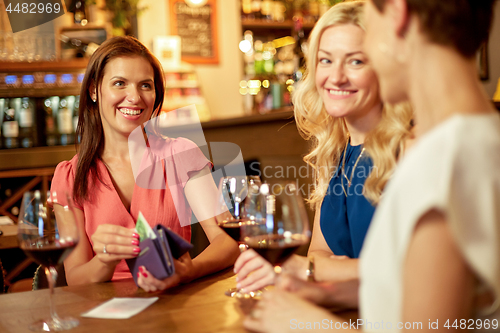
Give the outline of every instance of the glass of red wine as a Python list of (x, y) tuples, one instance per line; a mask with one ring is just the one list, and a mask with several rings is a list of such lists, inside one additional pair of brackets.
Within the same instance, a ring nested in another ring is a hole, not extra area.
[(272, 184), (262, 184), (256, 197), (253, 201), (257, 204), (255, 209), (249, 209), (256, 215), (250, 215), (249, 219), (256, 222), (252, 224), (246, 224), (241, 230), (242, 237), (247, 246), (252, 249), (274, 266), (275, 273), (279, 275), (282, 271), (281, 264), (285, 262), (300, 246), (305, 245), (309, 242), (310, 236), (309, 223), (303, 199), (299, 192), (295, 183), (291, 182), (281, 182)]
[[(255, 223), (254, 221), (250, 221), (248, 217), (249, 213), (247, 208), (251, 206), (248, 201), (253, 198), (252, 193), (258, 193), (261, 183), (259, 176), (229, 176), (221, 178), (218, 189), (217, 205), (215, 214), (218, 225), (232, 238), (239, 244), (240, 251), (242, 252), (246, 249), (246, 245), (242, 242), (240, 230), (242, 226), (248, 223)], [(253, 297), (253, 294), (243, 294), (236, 288), (231, 288), (224, 293), (231, 297)]]
[(51, 317), (37, 321), (29, 326), (32, 331), (57, 331), (66, 330), (78, 326), (79, 322), (76, 318), (60, 318), (56, 313), (53, 302), (54, 286), (57, 279), (56, 266), (60, 265), (75, 247), (79, 239), (77, 218), (70, 198), (64, 193), (68, 204), (62, 208), (57, 221), (54, 214), (53, 205), (58, 203), (56, 192), (33, 191), (24, 193), (20, 210), (18, 224), (18, 239), (20, 247), (26, 254), (36, 262), (44, 267), (49, 284), (50, 294), (49, 304)]

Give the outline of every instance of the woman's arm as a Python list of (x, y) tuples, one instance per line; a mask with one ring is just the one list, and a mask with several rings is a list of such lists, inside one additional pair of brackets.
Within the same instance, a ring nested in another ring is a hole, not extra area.
[[(94, 245), (93, 249), (85, 230), (84, 216), (83, 211), (75, 208), (75, 213), (77, 220), (79, 232), (79, 242), (73, 251), (64, 262), (66, 278), (68, 285), (74, 285), (108, 281), (112, 278), (116, 265), (123, 259), (133, 258), (138, 255), (140, 250), (136, 244), (138, 244), (138, 236), (134, 230), (130, 230), (123, 227), (108, 224), (100, 225), (92, 238)], [(54, 210), (57, 220), (73, 219), (72, 213), (63, 209), (59, 204), (54, 204)], [(106, 244), (107, 255), (103, 253), (104, 244)], [(65, 223), (60, 223), (61, 227)]]
[(209, 168), (207, 166), (190, 179), (185, 186), (185, 194), (190, 206), (201, 225), (210, 243), (208, 247), (193, 260), (193, 266), (194, 272), (193, 279), (201, 277), (211, 273), (219, 271), (233, 264), (240, 253), (237, 243), (220, 228), (217, 224), (214, 215), (217, 197), (217, 188), (214, 182)]
[[(314, 256), (315, 264), (315, 277), (316, 281), (342, 281), (355, 279), (359, 279), (359, 271), (358, 267), (359, 263), (358, 259), (352, 259), (342, 256), (335, 256), (328, 245), (325, 239), (320, 226), (321, 205), (319, 203), (316, 208), (316, 212), (314, 220), (311, 242), (308, 253), (309, 257)], [(295, 274), (298, 278), (306, 279), (306, 270), (309, 264), (307, 260), (300, 262), (291, 262), (290, 265), (296, 265), (292, 268), (299, 274)]]
[(431, 322), (439, 321), (439, 327), (435, 332), (448, 331), (443, 325), (449, 320), (450, 325), (457, 319), (471, 319), (476, 281), (475, 276), (466, 262), (452, 235), (450, 228), (444, 216), (436, 211), (431, 211), (422, 217), (417, 224), (408, 249), (404, 266), (403, 303), (402, 315), (403, 322), (422, 322), (424, 326)]

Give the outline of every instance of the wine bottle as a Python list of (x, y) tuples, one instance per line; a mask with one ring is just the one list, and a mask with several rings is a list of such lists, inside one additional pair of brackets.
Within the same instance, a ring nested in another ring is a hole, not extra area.
[(19, 142), (19, 124), (16, 118), (16, 104), (18, 103), (17, 98), (8, 100), (4, 106), (3, 114), (2, 129), (2, 144), (4, 148), (18, 148)]
[(19, 139), (21, 147), (26, 148), (35, 146), (36, 138), (36, 132), (35, 117), (34, 108), (32, 103), (28, 97), (23, 97), (21, 103), (21, 107), (19, 111)]
[(77, 0), (75, 1), (74, 10), (74, 23), (76, 24), (80, 24), (84, 27), (88, 22), (86, 12), (85, 4), (85, 0)]
[[(59, 135), (59, 144), (64, 145), (72, 144), (74, 136), (73, 131), (73, 116), (72, 107), (70, 111), (68, 103), (70, 98), (61, 98), (59, 104), (59, 108), (57, 111), (57, 128)], [(73, 98), (73, 104), (74, 102), (74, 96), (69, 96)]]
[(55, 96), (51, 97), (45, 99), (44, 103), (45, 123), (45, 136), (46, 140), (45, 144), (48, 146), (52, 146), (57, 145), (57, 133), (56, 120), (57, 106), (59, 102), (59, 97)]

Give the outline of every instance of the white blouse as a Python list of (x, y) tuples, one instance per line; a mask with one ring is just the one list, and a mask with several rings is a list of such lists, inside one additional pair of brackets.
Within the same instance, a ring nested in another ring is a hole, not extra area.
[[(359, 327), (369, 331), (387, 332), (396, 331), (407, 323), (402, 323), (403, 285), (404, 262), (411, 237), (416, 224), (423, 215), (434, 208), (445, 215), (457, 244), (481, 284), (480, 289), (492, 291), (496, 302), (487, 309), (476, 309), (476, 319), (500, 320), (500, 117), (495, 113), (478, 115), (456, 115), (437, 126), (421, 138), (402, 160), (390, 182), (376, 211), (361, 254), (360, 274), (361, 278), (360, 297), (360, 318), (365, 320), (365, 326)], [(429, 322), (423, 322), (421, 330), (428, 331)], [(489, 332), (500, 330), (500, 325), (497, 330), (489, 329), (484, 331)]]

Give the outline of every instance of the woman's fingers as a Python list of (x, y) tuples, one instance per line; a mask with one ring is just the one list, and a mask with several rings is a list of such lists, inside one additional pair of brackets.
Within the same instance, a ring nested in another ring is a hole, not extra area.
[(240, 267), (237, 274), (238, 274), (238, 279), (236, 280), (241, 280), (245, 278), (251, 273), (263, 267), (269, 272), (273, 271), (273, 269), (271, 265), (264, 259), (261, 256), (257, 255), (256, 256), (251, 258), (251, 259), (246, 261), (243, 266)]
[(234, 265), (234, 271), (237, 275), (243, 266), (244, 267), (247, 262), (257, 257), (261, 257), (252, 249), (248, 249), (240, 254), (236, 261)]
[(103, 224), (98, 227), (96, 231), (92, 236), (93, 250), (101, 261), (107, 262), (135, 257), (140, 253), (139, 242), (139, 236), (134, 229), (129, 229), (119, 226), (107, 224)]
[(261, 268), (243, 280), (239, 283), (238, 283), (237, 287), (242, 289), (242, 292), (246, 292), (255, 291), (263, 288), (270, 285), (274, 284), (275, 278), (274, 272), (270, 272), (266, 269)]
[(175, 286), (179, 284), (180, 280), (179, 275), (175, 274), (163, 280), (159, 280), (154, 277), (143, 265), (139, 267), (138, 277), (137, 281), (139, 286), (143, 289), (148, 292), (153, 292), (167, 289)]

